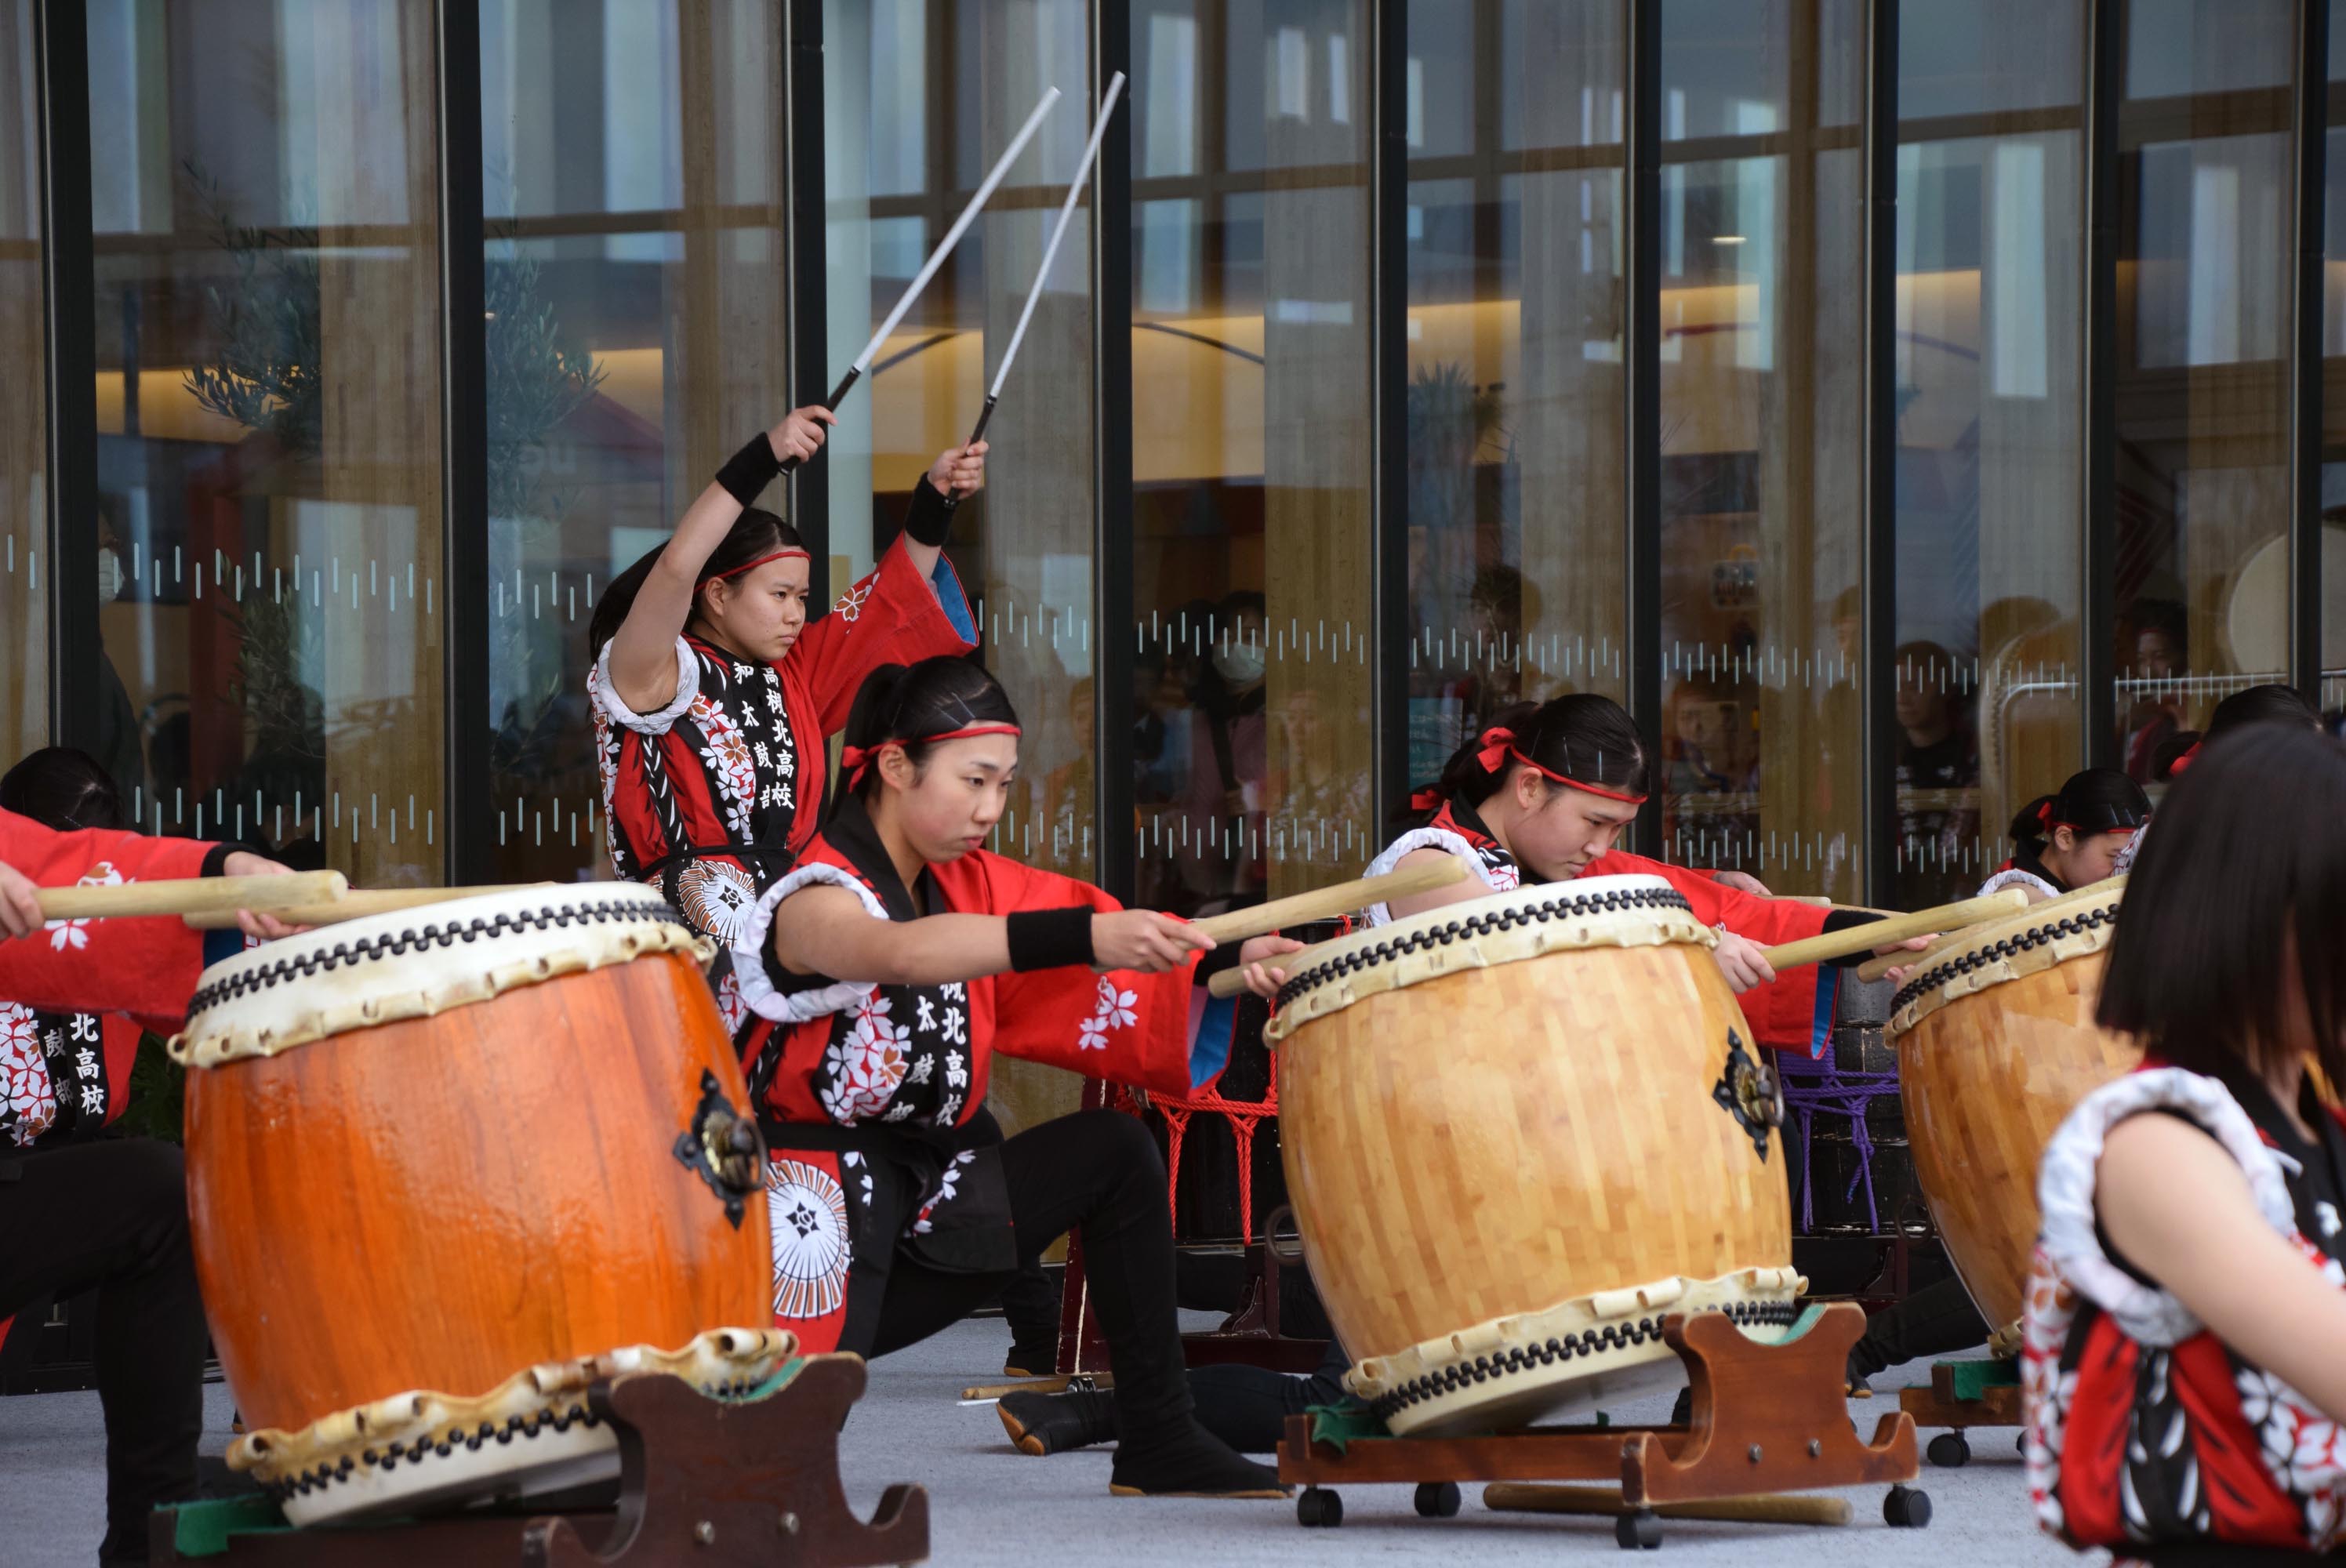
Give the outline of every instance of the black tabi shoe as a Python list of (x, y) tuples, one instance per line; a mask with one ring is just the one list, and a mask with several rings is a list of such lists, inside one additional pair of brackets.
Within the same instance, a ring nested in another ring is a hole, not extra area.
[(1004, 1395), (997, 1402), (997, 1413), (1015, 1447), (1022, 1453), (1040, 1457), (1116, 1440), (1119, 1432), (1113, 1391), (1080, 1390), (1058, 1394), (1019, 1391)]
[(1244, 1458), (1189, 1418), (1165, 1435), (1146, 1440), (1128, 1438), (1119, 1443), (1113, 1463), (1110, 1490), (1113, 1495), (1238, 1499), (1280, 1499), (1288, 1495), (1275, 1471)]

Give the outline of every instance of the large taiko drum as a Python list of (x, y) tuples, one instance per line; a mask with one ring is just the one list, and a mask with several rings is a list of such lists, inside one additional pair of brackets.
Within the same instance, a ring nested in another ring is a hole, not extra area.
[(478, 1496), (539, 1492), (617, 1473), (614, 1437), (584, 1410), (586, 1384), (627, 1366), (674, 1370), (715, 1391), (755, 1384), (790, 1347), (771, 1325), (769, 1228), (747, 1094), (688, 926), (656, 893), (633, 883), (525, 889), (353, 921), (257, 948), (206, 970), (173, 1054), (185, 1064), (189, 1188), (197, 1265), (218, 1352), (250, 1435), (234, 1451), (301, 1524)]
[(2004, 1329), (2020, 1316), (2024, 1283), (2041, 1216), (2035, 1196), (2038, 1163), (2054, 1131), (2086, 1094), (2136, 1065), (2137, 1049), (2093, 1023), (2106, 947), (2115, 926), (2123, 877), (2045, 901), (1973, 930), (1923, 957), (1895, 997), (1890, 1028), (1898, 1054), (1902, 1096), (1917, 1176), (1953, 1267), (1993, 1329)]
[(1660, 878), (1587, 878), (1461, 902), (1338, 941), (1290, 977), (1270, 1033), (1280, 1042), (1282, 1140), (1288, 1182), (1310, 1267), (1339, 1335), (1357, 1360), (1347, 1381), (1399, 1433), (1508, 1426), (1676, 1378), (1678, 1364), (1660, 1332), (1667, 1314), (1723, 1311), (1757, 1338), (1780, 1338), (1796, 1309), (1780, 1094), (1708, 948), (1715, 937)]

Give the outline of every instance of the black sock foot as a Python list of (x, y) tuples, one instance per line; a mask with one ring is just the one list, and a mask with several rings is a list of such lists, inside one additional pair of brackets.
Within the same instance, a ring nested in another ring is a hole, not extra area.
[(1158, 1436), (1124, 1439), (1117, 1447), (1111, 1476), (1111, 1492), (1122, 1496), (1178, 1496), (1220, 1498), (1279, 1498), (1288, 1495), (1275, 1471), (1245, 1459), (1193, 1420), (1186, 1418), (1180, 1425)]
[(1113, 1392), (1078, 1390), (1056, 1395), (1023, 1391), (1004, 1395), (997, 1403), (997, 1413), (1015, 1447), (1023, 1453), (1039, 1457), (1117, 1440), (1118, 1431)]
[(1036, 1344), (1014, 1343), (1005, 1359), (1004, 1376), (1013, 1378), (1041, 1378), (1054, 1375), (1057, 1355), (1057, 1344), (1054, 1341)]

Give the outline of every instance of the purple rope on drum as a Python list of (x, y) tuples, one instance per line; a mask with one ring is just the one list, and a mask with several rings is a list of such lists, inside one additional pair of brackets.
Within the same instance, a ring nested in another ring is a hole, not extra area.
[(1848, 1117), (1851, 1124), (1851, 1140), (1858, 1166), (1842, 1199), (1851, 1199), (1862, 1184), (1865, 1189), (1871, 1228), (1882, 1230), (1872, 1173), (1872, 1145), (1867, 1121), (1872, 1100), (1885, 1096), (1895, 1098), (1900, 1093), (1898, 1074), (1892, 1073), (1841, 1073), (1829, 1057), (1805, 1061), (1780, 1053), (1778, 1065), (1787, 1115), (1798, 1123), (1803, 1154), (1800, 1196), (1800, 1227), (1805, 1231), (1813, 1225), (1813, 1120), (1818, 1114)]

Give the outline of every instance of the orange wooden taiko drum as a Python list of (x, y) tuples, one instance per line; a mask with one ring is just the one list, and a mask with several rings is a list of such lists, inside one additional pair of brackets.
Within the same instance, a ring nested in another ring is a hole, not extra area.
[(1585, 878), (1452, 905), (1331, 942), (1290, 978), (1270, 1032), (1280, 1043), (1282, 1137), (1288, 1181), (1311, 1269), (1341, 1339), (1358, 1359), (1346, 1380), (1399, 1433), (1507, 1426), (1678, 1375), (1660, 1329), (1668, 1314), (1722, 1310), (1759, 1339), (1781, 1337), (1802, 1284), (1792, 1269), (1778, 1087), (1684, 898), (1658, 877)]
[(1994, 1331), (2016, 1322), (2040, 1216), (2036, 1196), (2037, 1164), (2051, 1135), (2085, 1094), (2137, 1065), (2137, 1047), (2093, 1023), (2105, 949), (2115, 926), (2125, 880), (2121, 877), (2049, 901), (1970, 930), (1925, 954), (1894, 998), (1889, 1032), (1896, 1045), (1905, 1122), (1919, 1181), (1956, 1272)]
[(354, 921), (258, 948), (206, 970), (172, 1054), (186, 1065), (188, 1172), (197, 1265), (218, 1351), (250, 1434), (234, 1450), (301, 1524), (481, 1495), (537, 1492), (617, 1472), (613, 1435), (584, 1411), (586, 1385), (623, 1367), (658, 1366), (717, 1390), (755, 1384), (790, 1346), (770, 1328), (770, 1244), (757, 1142), (742, 1080), (697, 957), (695, 936), (658, 894), (633, 883), (524, 889)]

